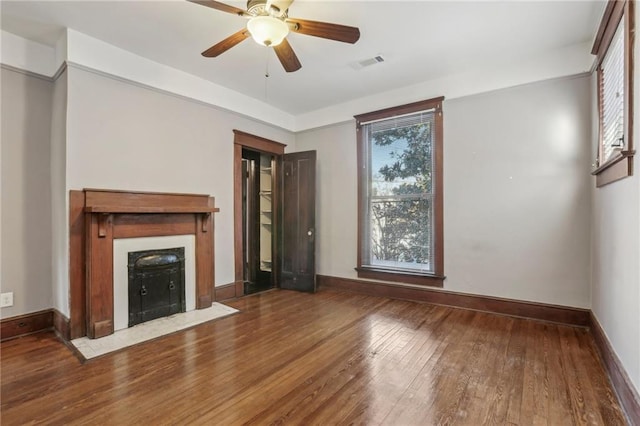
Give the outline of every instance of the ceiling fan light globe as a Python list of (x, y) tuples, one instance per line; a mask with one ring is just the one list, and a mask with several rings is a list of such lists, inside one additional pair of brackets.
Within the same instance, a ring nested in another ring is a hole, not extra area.
[(255, 41), (259, 44), (266, 46), (278, 46), (289, 33), (289, 27), (284, 21), (270, 16), (258, 16), (249, 20), (247, 24), (247, 28)]

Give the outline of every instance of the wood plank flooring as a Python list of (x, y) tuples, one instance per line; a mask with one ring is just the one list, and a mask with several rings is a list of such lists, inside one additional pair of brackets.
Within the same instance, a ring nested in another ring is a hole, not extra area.
[(40, 333), (1, 344), (1, 419), (2, 426), (32, 424), (152, 425), (161, 424), (195, 424), (218, 425), (252, 424), (481, 425), (623, 425), (625, 420), (597, 355), (591, 335), (584, 329), (439, 306), (325, 290), (314, 295), (275, 290), (230, 302), (243, 312), (83, 363), (51, 333)]

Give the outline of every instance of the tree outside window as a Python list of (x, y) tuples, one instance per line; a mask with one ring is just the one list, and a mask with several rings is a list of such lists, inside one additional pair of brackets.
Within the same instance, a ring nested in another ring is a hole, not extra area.
[(407, 112), (405, 107), (399, 107), (401, 113), (366, 121), (367, 114), (356, 117), (359, 123), (360, 183), (360, 220), (359, 227), (360, 249), (358, 270), (361, 277), (414, 283), (421, 275), (441, 277), (441, 239), (442, 229), (435, 217), (442, 214), (442, 193), (437, 191), (441, 165), (437, 163), (436, 150), (442, 135), (437, 135), (442, 121), (441, 102), (426, 102), (416, 106), (417, 110)]

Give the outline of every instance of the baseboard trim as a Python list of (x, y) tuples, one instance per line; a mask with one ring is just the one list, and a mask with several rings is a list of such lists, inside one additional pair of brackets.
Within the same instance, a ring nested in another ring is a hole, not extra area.
[[(0, 322), (0, 341), (3, 341), (38, 332), (50, 330), (55, 330), (60, 337), (66, 341), (71, 341), (70, 330), (70, 319), (54, 308), (3, 319)], [(236, 297), (236, 288), (235, 283), (215, 287), (215, 301), (222, 301), (232, 299)]]
[(640, 425), (640, 396), (632, 384), (626, 371), (618, 357), (615, 353), (611, 344), (602, 327), (592, 311), (590, 313), (590, 325), (591, 331), (603, 364), (609, 376), (612, 386), (616, 393), (622, 407), (631, 425)]
[(411, 287), (386, 283), (321, 275), (317, 275), (317, 282), (319, 287), (332, 288), (377, 296), (416, 301), (449, 306), (493, 313), (534, 319), (575, 326), (586, 327), (590, 326), (590, 310), (563, 306), (476, 295), (427, 288)]
[(53, 310), (50, 309), (40, 311), (3, 319), (0, 322), (0, 341), (3, 341), (42, 331), (53, 329)]
[(56, 308), (52, 309), (53, 313), (53, 325), (54, 329), (61, 338), (66, 341), (71, 341), (70, 334), (70, 319), (65, 316), (60, 312)]
[(236, 292), (236, 287), (235, 283), (231, 283), (224, 285), (215, 287), (215, 301), (222, 301), (235, 298), (237, 297)]

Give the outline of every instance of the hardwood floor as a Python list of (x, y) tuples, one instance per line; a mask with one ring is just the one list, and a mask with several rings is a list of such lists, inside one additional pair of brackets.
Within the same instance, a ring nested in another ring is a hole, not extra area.
[(599, 360), (590, 333), (584, 329), (439, 306), (326, 290), (314, 295), (276, 290), (230, 302), (243, 312), (83, 363), (51, 333), (41, 333), (1, 343), (1, 422), (3, 426), (35, 423), (58, 424), (306, 424), (371, 424), (408, 425), (460, 424), (563, 425), (579, 424), (616, 425), (626, 423)]

